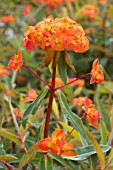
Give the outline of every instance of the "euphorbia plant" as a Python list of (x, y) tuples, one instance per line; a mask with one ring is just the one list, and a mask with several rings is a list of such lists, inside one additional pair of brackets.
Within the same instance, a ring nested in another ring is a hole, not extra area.
[[(93, 63), (92, 71), (88, 73), (77, 78), (72, 79), (67, 81), (67, 76), (66, 63), (75, 71), (75, 69), (68, 56), (67, 51), (71, 49), (75, 52), (83, 53), (89, 49), (89, 42), (85, 34), (83, 28), (79, 24), (72, 20), (68, 17), (54, 19), (54, 18), (50, 16), (37, 24), (36, 26), (29, 26), (28, 30), (25, 34), (25, 38), (23, 43), (24, 47), (28, 50), (34, 50), (38, 46), (45, 50), (45, 56), (42, 62), (44, 62), (45, 66), (47, 67), (51, 66), (52, 72), (51, 83), (49, 84), (44, 80), (35, 72), (28, 67), (23, 61), (22, 54), (20, 50), (18, 50), (18, 55), (14, 55), (9, 61), (8, 66), (12, 71), (21, 71), (22, 67), (23, 67), (29, 71), (37, 78), (44, 83), (46, 87), (43, 88), (38, 97), (36, 92), (32, 89), (29, 90), (29, 95), (21, 101), (25, 102), (28, 101), (33, 101), (28, 107), (24, 113), (22, 120), (22, 124), (25, 129), (29, 116), (34, 115), (36, 111), (39, 107), (47, 93), (49, 90), (49, 99), (46, 114), (45, 124), (44, 129), (44, 138), (25, 150), (25, 146), (24, 149), (27, 153), (40, 152), (44, 153), (45, 157), (48, 155), (52, 157), (54, 154), (58, 154), (59, 156), (63, 156), (72, 158), (76, 160), (77, 151), (74, 147), (74, 144), (66, 141), (70, 136), (72, 132), (76, 129), (79, 134), (81, 139), (81, 143), (82, 143), (84, 147), (91, 145), (91, 137), (87, 136), (86, 132), (89, 134), (89, 132), (85, 131), (84, 126), (82, 122), (83, 117), (87, 116), (89, 122), (93, 127), (98, 128), (97, 124), (100, 114), (94, 107), (91, 100), (86, 97), (83, 103), (83, 108), (84, 112), (85, 112), (81, 118), (71, 111), (65, 96), (61, 90), (62, 88), (67, 86), (87, 76), (91, 76), (90, 84), (95, 82), (99, 84), (103, 82), (104, 78), (103, 72), (100, 68), (99, 62), (97, 58)], [(50, 118), (52, 107), (53, 102), (54, 94), (58, 95), (60, 106), (63, 113), (69, 118), (73, 125), (73, 128), (67, 136), (63, 129), (56, 130), (51, 134), (52, 138), (50, 138), (48, 133), (49, 129)], [(61, 79), (63, 81), (59, 87), (56, 87), (55, 83), (56, 77), (56, 69), (58, 69), (58, 72)], [(102, 160), (99, 155), (100, 162), (101, 166), (105, 166)], [(19, 168), (21, 168), (23, 165), (21, 162)], [(101, 150), (99, 146), (100, 152)], [(21, 157), (24, 158), (25, 156)]]

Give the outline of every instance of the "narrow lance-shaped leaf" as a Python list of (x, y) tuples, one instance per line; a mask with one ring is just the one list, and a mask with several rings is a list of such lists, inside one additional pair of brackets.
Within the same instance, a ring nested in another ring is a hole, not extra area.
[(36, 153), (37, 152), (35, 152), (31, 150), (31, 151), (28, 152), (23, 155), (20, 160), (19, 164), (19, 168), (21, 168), (25, 165), (31, 160), (35, 157)]
[(79, 165), (75, 165), (77, 164), (75, 162), (73, 166), (73, 163), (71, 161), (63, 159), (64, 158), (60, 157), (56, 154), (48, 153), (48, 155), (49, 155), (57, 161), (69, 168), (70, 170), (75, 169), (79, 169)]
[(105, 160), (104, 155), (102, 151), (102, 150), (98, 144), (96, 140), (88, 129), (85, 127), (85, 130), (93, 145), (97, 153), (98, 157), (100, 161), (101, 170), (102, 169), (104, 169), (105, 165)]
[(7, 155), (0, 155), (0, 160), (11, 161), (19, 159), (18, 158), (10, 154), (5, 154)]
[[(76, 150), (78, 154), (77, 156), (72, 156), (66, 157), (68, 156), (63, 156), (63, 158), (71, 160), (80, 161), (88, 158), (88, 157), (93, 155), (97, 153), (96, 150), (95, 150), (93, 145), (90, 145), (83, 147), (76, 149)], [(111, 147), (107, 145), (100, 145), (99, 147), (101, 148), (103, 153), (105, 153), (110, 150)]]
[(13, 133), (8, 131), (8, 130), (1, 127), (0, 128), (0, 136), (1, 136), (10, 140), (22, 147), (23, 145), (23, 144), (20, 140), (18, 136)]
[(100, 112), (105, 123), (107, 129), (110, 131), (111, 127), (110, 126), (110, 120), (107, 112), (105, 107), (102, 102), (98, 97), (97, 100), (97, 105)]
[(22, 120), (22, 124), (25, 129), (26, 125), (28, 119), (30, 115), (34, 115), (41, 103), (43, 99), (46, 95), (48, 91), (48, 89), (46, 86), (40, 93), (34, 102), (31, 103), (24, 113)]
[(67, 67), (65, 59), (65, 52), (61, 52), (61, 53), (58, 63), (58, 69), (60, 77), (64, 83), (65, 85), (67, 81)]
[(100, 134), (101, 132), (101, 139), (100, 143), (102, 144), (106, 144), (107, 142), (107, 133), (106, 128), (103, 121), (100, 122), (101, 129)]
[(66, 114), (66, 115), (71, 121), (75, 127), (78, 132), (79, 132), (81, 139), (82, 142), (84, 146), (86, 146), (90, 144), (91, 144), (91, 143), (88, 137), (87, 136), (85, 131), (84, 128), (83, 124), (81, 120), (76, 114), (72, 112), (66, 100), (66, 98), (64, 94), (60, 91), (58, 92), (59, 96), (59, 99), (61, 108), (63, 113)]

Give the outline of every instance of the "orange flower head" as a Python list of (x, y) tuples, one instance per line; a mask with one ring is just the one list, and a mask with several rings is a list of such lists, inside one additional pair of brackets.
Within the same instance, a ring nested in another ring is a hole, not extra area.
[(23, 65), (22, 54), (20, 50), (18, 50), (18, 55), (16, 55), (12, 56), (8, 64), (8, 68), (9, 68), (13, 71), (17, 71), (17, 70), (21, 71), (22, 65)]
[(102, 6), (103, 5), (107, 3), (107, 0), (99, 0), (99, 2)]
[(9, 74), (9, 71), (5, 69), (3, 65), (0, 65), (0, 77), (3, 76), (5, 76)]
[(33, 26), (28, 27), (28, 31), (25, 34), (25, 38), (23, 44), (27, 50), (34, 50), (37, 45), (44, 49), (47, 47), (51, 47), (53, 50), (58, 51), (70, 50), (71, 49), (76, 52), (84, 52), (88, 50), (89, 46), (89, 42), (85, 35), (83, 28), (76, 22), (70, 19), (69, 17), (59, 18), (54, 19), (52, 16), (49, 16), (42, 21), (38, 23), (37, 24), (37, 25), (33, 27)]
[(92, 77), (90, 81), (90, 84), (93, 84), (95, 81), (97, 84), (101, 84), (104, 80), (104, 75), (102, 71), (101, 69), (100, 71), (100, 67), (98, 59), (96, 59), (93, 63), (91, 73)]
[(28, 96), (23, 99), (22, 101), (21, 99), (21, 102), (25, 102), (32, 101), (36, 100), (37, 96), (38, 96), (35, 90), (31, 88), (30, 88), (28, 92)]
[(82, 10), (82, 14), (90, 18), (94, 18), (98, 15), (99, 11), (99, 10), (98, 6), (94, 5), (86, 5)]
[(38, 152), (52, 152), (54, 154), (58, 154), (59, 156), (63, 155), (68, 156), (72, 156), (77, 155), (77, 154), (74, 148), (72, 147), (75, 146), (71, 143), (67, 143), (65, 140), (66, 136), (66, 134), (65, 134), (63, 129), (59, 129), (61, 130), (55, 130), (52, 134), (52, 138), (46, 138), (42, 140), (35, 144), (36, 150)]
[(14, 16), (10, 15), (2, 17), (1, 21), (6, 24), (12, 22), (16, 21), (15, 20)]

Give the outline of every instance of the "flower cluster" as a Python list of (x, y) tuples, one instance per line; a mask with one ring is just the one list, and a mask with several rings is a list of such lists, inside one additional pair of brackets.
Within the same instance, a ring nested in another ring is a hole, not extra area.
[(40, 46), (43, 49), (45, 49), (45, 47), (52, 47), (53, 50), (58, 51), (70, 50), (71, 49), (76, 52), (84, 52), (88, 50), (89, 46), (89, 42), (85, 35), (85, 34), (82, 27), (76, 22), (70, 19), (69, 17), (59, 18), (54, 19), (52, 16), (47, 17), (47, 18), (40, 22), (35, 26), (30, 26), (29, 25), (28, 30), (25, 34), (25, 38), (23, 44), (26, 48), (27, 50), (31, 50), (35, 49), (36, 45)]
[(23, 65), (22, 54), (20, 50), (18, 50), (18, 55), (16, 55), (12, 56), (8, 64), (8, 69), (9, 67), (12, 71), (16, 71), (19, 70), (20, 72)]
[(97, 84), (101, 84), (104, 80), (104, 75), (102, 71), (101, 69), (100, 71), (100, 67), (98, 59), (96, 59), (93, 63), (91, 73), (92, 77), (90, 81), (90, 84), (93, 84), (95, 81)]
[(88, 120), (93, 127), (98, 128), (98, 123), (97, 123), (100, 116), (100, 112), (94, 108), (94, 104), (91, 103), (93, 102), (89, 99), (88, 98), (87, 96), (84, 101), (84, 109), (85, 113), (87, 116)]
[(35, 144), (36, 150), (36, 152), (52, 152), (54, 154), (58, 154), (59, 156), (63, 155), (68, 156), (73, 156), (77, 155), (77, 153), (75, 149), (72, 147), (75, 146), (71, 143), (65, 141), (66, 137), (66, 134), (65, 134), (63, 129), (59, 129), (61, 130), (55, 130), (52, 134), (52, 138), (46, 138), (42, 140)]
[(0, 77), (3, 76), (5, 76), (9, 74), (9, 71), (5, 69), (3, 65), (0, 65)]
[(100, 112), (94, 108), (94, 105), (92, 100), (87, 97), (77, 97), (79, 98), (74, 98), (72, 101), (73, 104), (80, 105), (83, 107), (84, 113), (83, 117), (86, 116), (87, 116), (89, 122), (93, 127), (98, 128), (98, 123), (97, 123), (100, 116)]
[(15, 20), (14, 16), (10, 15), (6, 16), (5, 16), (1, 18), (1, 21), (6, 24), (11, 22), (15, 22)]

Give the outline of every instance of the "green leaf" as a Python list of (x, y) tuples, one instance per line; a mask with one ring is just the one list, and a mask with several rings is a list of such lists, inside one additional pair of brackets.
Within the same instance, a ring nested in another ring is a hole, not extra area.
[(20, 168), (21, 168), (25, 165), (31, 160), (35, 157), (36, 153), (37, 152), (35, 152), (31, 150), (31, 151), (28, 152), (23, 155), (20, 160), (19, 167)]
[(43, 155), (40, 160), (39, 164), (39, 168), (38, 166), (39, 170), (52, 170), (53, 168), (53, 161), (51, 157), (47, 155)]
[(110, 163), (113, 162), (113, 149), (112, 147), (110, 154), (109, 154), (107, 162), (105, 167), (107, 168), (108, 167), (112, 164)]
[(10, 154), (5, 154), (7, 155), (0, 155), (0, 160), (11, 161), (19, 159), (18, 158)]
[(8, 130), (1, 127), (0, 128), (0, 136), (4, 137), (12, 141), (22, 147), (23, 145), (23, 144), (20, 140), (18, 136), (13, 133), (8, 131)]
[(100, 131), (101, 135), (101, 139), (100, 143), (102, 144), (106, 144), (107, 142), (107, 133), (105, 125), (103, 121), (100, 122), (101, 130)]
[(65, 85), (67, 81), (67, 68), (65, 58), (65, 52), (61, 52), (61, 53), (58, 63), (58, 69), (61, 80), (64, 82)]
[(99, 110), (101, 114), (107, 129), (110, 131), (111, 127), (110, 126), (110, 120), (108, 114), (104, 105), (98, 97), (97, 99), (97, 105)]
[(97, 153), (98, 157), (100, 161), (100, 165), (102, 169), (105, 167), (105, 158), (103, 153), (102, 150), (93, 136), (89, 130), (85, 127), (85, 130), (93, 145)]
[[(80, 149), (76, 149), (76, 150), (78, 154), (77, 156), (72, 156), (68, 157), (64, 156), (66, 157), (63, 156), (63, 158), (69, 159), (70, 160), (74, 160), (78, 161), (86, 159), (90, 156), (96, 154), (97, 153), (93, 146), (94, 145), (89, 145), (89, 146), (78, 148)], [(103, 153), (105, 153), (109, 150), (110, 150), (111, 147), (107, 145), (102, 145), (98, 146), (102, 149)]]
[(65, 59), (67, 63), (71, 68), (75, 73), (76, 71), (74, 65), (72, 64), (69, 58), (67, 53), (66, 52)]
[(88, 138), (84, 129), (84, 128), (83, 124), (81, 120), (76, 114), (72, 112), (66, 100), (66, 98), (64, 94), (60, 91), (58, 92), (59, 96), (59, 99), (61, 108), (63, 113), (66, 114), (66, 115), (71, 121), (75, 127), (78, 132), (79, 132), (81, 139), (82, 142), (84, 146), (86, 146), (92, 143), (90, 141)]
[(64, 165), (71, 170), (75, 169), (79, 169), (79, 164), (78, 166), (75, 162), (73, 166), (73, 163), (71, 161), (63, 159), (63, 158), (58, 156), (58, 155), (50, 153), (47, 154), (49, 155), (53, 158), (59, 162)]
[(46, 170), (45, 164), (45, 160), (44, 155), (43, 155), (40, 160), (39, 162), (38, 169), (41, 170)]
[(96, 154), (92, 155), (90, 157), (91, 166), (91, 170), (96, 170), (97, 162), (98, 158)]
[(51, 158), (48, 156), (45, 157), (45, 162), (46, 170), (52, 170), (53, 168), (53, 162), (52, 158)]
[(34, 115), (41, 103), (43, 99), (46, 95), (48, 91), (48, 88), (47, 87), (43, 89), (38, 96), (35, 101), (31, 103), (24, 113), (23, 117), (22, 118), (22, 124), (25, 129), (27, 121), (29, 117), (29, 116)]

